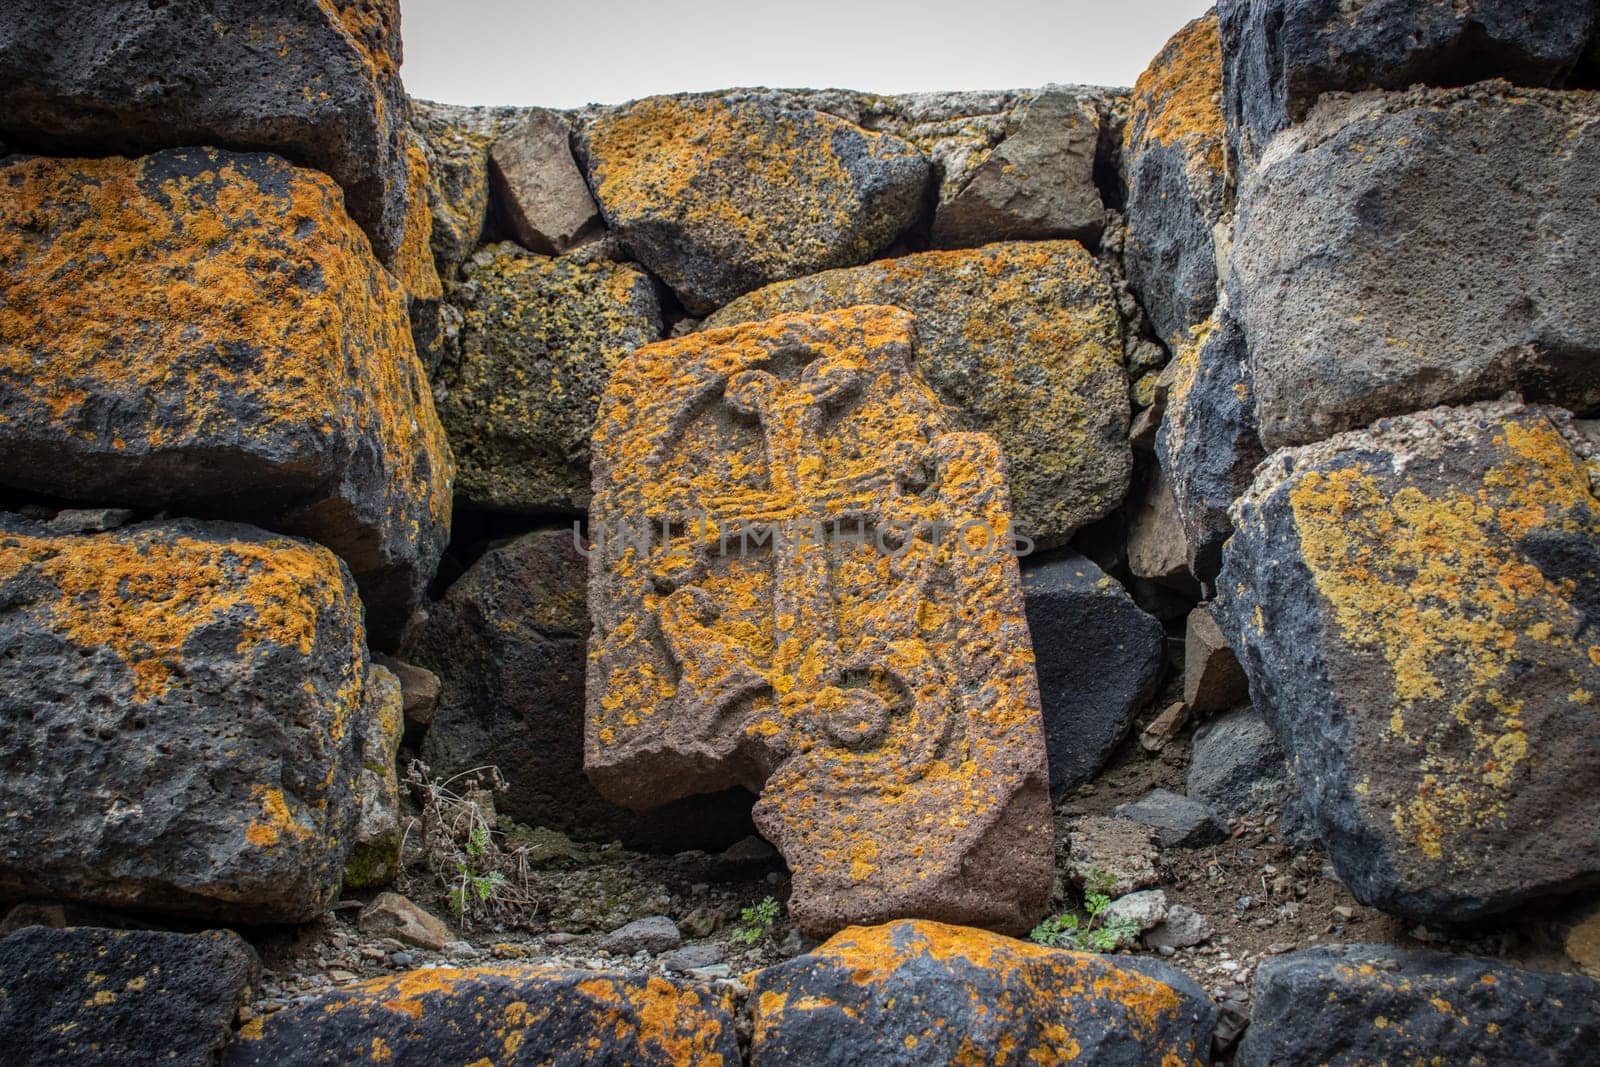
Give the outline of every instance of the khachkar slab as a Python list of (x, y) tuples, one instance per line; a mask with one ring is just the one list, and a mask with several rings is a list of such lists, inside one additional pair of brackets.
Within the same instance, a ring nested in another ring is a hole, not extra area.
[(590, 581), (591, 634), (585, 767), (598, 789), (638, 809), (738, 784), (759, 791), (756, 825), (782, 852), (795, 876), (790, 915), (809, 934), (908, 915), (1020, 931), (1042, 910), (1052, 879), (1052, 837), (1039, 702), (1015, 556), (1004, 458), (987, 434), (955, 433), (933, 392), (913, 371), (912, 317), (889, 307), (856, 307), (830, 313), (793, 315), (646, 346), (623, 361), (609, 384), (593, 439)]

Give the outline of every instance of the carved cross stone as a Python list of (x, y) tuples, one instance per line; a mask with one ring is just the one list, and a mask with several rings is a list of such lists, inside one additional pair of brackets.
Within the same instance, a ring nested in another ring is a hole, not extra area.
[(619, 367), (607, 391), (595, 433), (590, 602), (592, 618), (585, 767), (598, 789), (638, 809), (739, 784), (759, 792), (756, 825), (784, 854), (794, 875), (790, 914), (810, 934), (909, 915), (1021, 931), (1037, 918), (1051, 887), (1053, 852), (1040, 712), (1011, 533), (1004, 459), (987, 435), (953, 432), (947, 412), (913, 370), (911, 317), (896, 308), (864, 307), (712, 331), (639, 349)]

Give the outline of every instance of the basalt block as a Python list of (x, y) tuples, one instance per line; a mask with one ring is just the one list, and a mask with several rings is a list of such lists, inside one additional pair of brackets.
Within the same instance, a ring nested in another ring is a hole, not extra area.
[(276, 1067), (281, 1064), (390, 1063), (397, 1065), (492, 1063), (513, 1066), (560, 1063), (611, 1064), (670, 1067), (687, 1064), (730, 1067), (741, 1062), (730, 997), (724, 992), (661, 978), (523, 966), (488, 966), (468, 969), (436, 968), (371, 980), (305, 1000), (246, 1024), (222, 1061), (229, 1067)]
[(1227, 210), (1231, 185), (1226, 154), (1226, 133), (1221, 103), (1223, 59), (1216, 13), (1210, 13), (1186, 25), (1166, 46), (1136, 82), (1130, 118), (1124, 134), (1123, 157), (1128, 189), (1126, 263), (1128, 278), (1159, 336), (1170, 346), (1180, 345), (1192, 328), (1205, 322), (1216, 302), (1218, 283), (1214, 230)]
[(344, 211), (341, 190), (328, 178), (271, 156), (186, 148), (135, 159), (77, 160), (15, 157), (0, 168), (0, 279), (7, 301), (0, 313), (0, 483), (57, 496), (238, 520), (320, 541), (345, 558), (359, 583), (375, 644), (391, 645), (410, 615), (448, 539), (453, 461), (413, 346), (402, 292)]
[(604, 112), (579, 134), (589, 178), (604, 217), (643, 265), (669, 285), (692, 313), (703, 314), (767, 283), (867, 261), (915, 221), (932, 170), (922, 152), (894, 136), (867, 131), (832, 115), (754, 95), (732, 94), (720, 97), (656, 97)]
[(1423, 921), (1466, 920), (1600, 880), (1600, 858), (1594, 847), (1600, 799), (1600, 503), (1594, 487), (1600, 461), (1559, 409), (1493, 403), (1412, 415), (1269, 458), (1234, 511), (1238, 529), (1224, 552), (1218, 618), (1247, 671), (1253, 703), (1274, 729), (1339, 876), (1362, 902)]
[(371, 713), (360, 602), (346, 568), (324, 548), (231, 523), (149, 523), (103, 534), (52, 537), (36, 524), (9, 517), (0, 523), (0, 763), (0, 810), (7, 812), (7, 831), (0, 839), (0, 894), (41, 894), (103, 906), (145, 909), (240, 923), (308, 921), (333, 901), (354, 833), (362, 722)]
[(1109, 514), (1126, 498), (1132, 466), (1127, 376), (1122, 357), (1121, 326), (1113, 290), (1096, 260), (1076, 241), (996, 243), (976, 249), (915, 254), (772, 285), (739, 299), (706, 320), (714, 328), (790, 313), (826, 311), (867, 304), (893, 305), (913, 313), (917, 325), (917, 371), (958, 416), (960, 428), (992, 434), (1009, 460), (1016, 526), (1043, 548), (1064, 546), (1076, 530)]
[(935, 394), (915, 373), (911, 316), (895, 308), (861, 307), (700, 333), (640, 349), (621, 363), (604, 398), (595, 434), (590, 576), (591, 635), (585, 768), (599, 790), (635, 808), (739, 784), (761, 792), (754, 820), (786, 857), (795, 879), (789, 910), (802, 930), (823, 935), (850, 924), (910, 915), (1022, 930), (1038, 915), (1052, 879), (1052, 851), (1044, 738), (1010, 522), (1004, 458), (992, 437), (955, 431)]
[(903, 921), (877, 927), (846, 929), (811, 953), (755, 973), (752, 983), (754, 1019), (750, 1062), (756, 1065), (828, 1063), (920, 1064), (943, 1063), (1064, 1064), (1068, 1063), (1201, 1065), (1209, 1062), (1217, 1011), (1194, 980), (1151, 958), (1097, 955), (1047, 948), (981, 931), (936, 923)]
[(63, 154), (137, 153), (193, 145), (211, 145), (242, 151), (272, 151), (332, 176), (377, 255), (387, 263), (401, 245), (407, 206), (406, 123), (410, 105), (400, 80), (400, 13), (398, 0), (284, 0), (266, 5), (253, 0), (103, 0), (87, 6), (68, 0), (15, 0), (7, 4), (5, 34), (0, 36), (0, 135), (17, 146)]

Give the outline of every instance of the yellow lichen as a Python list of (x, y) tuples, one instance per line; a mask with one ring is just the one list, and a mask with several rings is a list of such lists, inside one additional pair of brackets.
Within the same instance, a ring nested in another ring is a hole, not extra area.
[(1124, 155), (1131, 161), (1148, 145), (1174, 145), (1215, 174), (1224, 170), (1226, 133), (1221, 105), (1223, 60), (1218, 17), (1213, 11), (1189, 23), (1166, 44), (1148, 69), (1136, 81), (1132, 96), (1132, 110), (1124, 137)]

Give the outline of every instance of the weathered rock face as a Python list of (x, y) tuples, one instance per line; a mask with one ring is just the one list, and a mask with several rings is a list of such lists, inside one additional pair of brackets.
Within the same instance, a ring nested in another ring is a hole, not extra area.
[(660, 978), (508, 965), (466, 969), (438, 968), (367, 981), (299, 1003), (246, 1024), (224, 1060), (231, 1067), (274, 1067), (286, 1063), (394, 1062), (399, 1064), (492, 1062), (512, 1065), (569, 1062), (651, 1065), (734, 1064), (741, 1062), (728, 994)]
[(407, 209), (400, 243), (390, 267), (414, 315), (418, 305), (438, 302), (443, 294), (442, 284), (432, 252), (432, 236), (433, 220), (427, 197), (431, 181), (426, 154), (418, 137), (408, 131), (406, 153), (408, 181)]
[(91, 928), (63, 930), (32, 926), (0, 939), (0, 1038), (10, 1062), (34, 1064), (103, 1063), (205, 1067), (216, 1063), (260, 967), (253, 950), (235, 934), (221, 930), (195, 935), (150, 931), (119, 931)]
[(1198, 715), (1226, 711), (1247, 700), (1247, 680), (1237, 658), (1207, 605), (1201, 605), (1189, 614), (1185, 630), (1184, 701)]
[(1235, 307), (1248, 339), (1261, 437), (1269, 448), (1312, 441), (1383, 418), (1439, 404), (1489, 399), (1513, 388), (1582, 412), (1600, 403), (1600, 231), (1593, 209), (1600, 185), (1600, 93), (1513, 90), (1501, 82), (1463, 88), (1333, 99), (1276, 142), (1241, 189), (1233, 256)]
[(1205, 322), (1216, 302), (1218, 283), (1214, 229), (1225, 215), (1231, 191), (1226, 154), (1226, 134), (1220, 101), (1223, 62), (1216, 15), (1210, 13), (1188, 24), (1165, 47), (1135, 85), (1130, 119), (1124, 135), (1123, 155), (1128, 191), (1125, 259), (1128, 278), (1158, 335), (1174, 348), (1183, 343), (1189, 329)]
[(1134, 576), (1186, 592), (1192, 590), (1194, 584), (1188, 569), (1189, 548), (1170, 481), (1160, 464), (1152, 464), (1140, 479), (1142, 483), (1130, 498), (1127, 548), (1129, 569)]
[(401, 245), (407, 206), (407, 163), (404, 137), (409, 104), (400, 81), (400, 12), (397, 0), (290, 0), (265, 6), (250, 0), (182, 0), (154, 5), (140, 0), (105, 0), (88, 8), (68, 0), (15, 0), (7, 5), (7, 32), (0, 39), (0, 135), (17, 147), (43, 148), (55, 152), (139, 152), (194, 145), (275, 152), (332, 176), (379, 258), (388, 262)]
[(563, 254), (602, 228), (598, 210), (584, 178), (572, 156), (569, 126), (559, 114), (541, 109), (528, 109), (504, 129), (493, 143), (489, 155), (489, 175), (501, 205), (504, 222), (516, 242), (533, 251), (549, 255)]
[(365, 695), (366, 708), (358, 724), (361, 766), (353, 800), (359, 813), (342, 883), (346, 891), (388, 884), (401, 869), (402, 833), (399, 808), (400, 796), (396, 763), (405, 728), (404, 704), (400, 680), (383, 666), (373, 665), (368, 670)]
[(1241, 818), (1267, 807), (1298, 803), (1298, 792), (1289, 778), (1284, 756), (1264, 718), (1252, 709), (1245, 708), (1219, 716), (1201, 726), (1195, 733), (1186, 787), (1188, 795), (1208, 805), (1223, 818)]
[(466, 109), (416, 100), (413, 105), (412, 127), (425, 155), (429, 174), (427, 202), (431, 215), (431, 246), (438, 272), (443, 278), (453, 280), (460, 265), (471, 255), (484, 234), (490, 199), (488, 160), (492, 137), (463, 118)]
[(1042, 547), (1063, 546), (1078, 528), (1111, 513), (1126, 495), (1132, 463), (1126, 374), (1121, 357), (1120, 324), (1110, 285), (1094, 259), (1073, 241), (996, 245), (965, 251), (917, 254), (771, 286), (740, 299), (707, 320), (710, 328), (763, 319), (782, 313), (834, 310), (862, 304), (886, 304), (903, 308), (915, 315), (918, 372), (957, 416), (962, 427), (994, 435), (1009, 461), (1016, 526)]
[(1600, 983), (1583, 977), (1521, 970), (1495, 961), (1399, 950), (1387, 945), (1359, 945), (1308, 950), (1262, 962), (1255, 980), (1255, 1009), (1236, 1061), (1241, 1067), (1313, 1062), (1341, 1067), (1375, 1063), (1502, 1063), (1559, 1065), (1586, 1062), (1600, 1039)]
[(1401, 89), (1416, 85), (1456, 86), (1498, 77), (1525, 86), (1560, 86), (1582, 59), (1596, 24), (1596, 8), (1587, 0), (1388, 0), (1379, 3), (1347, 4), (1326, 0), (1220, 0), (1218, 8), (1228, 61), (1226, 103), (1230, 132), (1247, 164), (1253, 164), (1277, 132), (1304, 117), (1322, 92)]
[(360, 768), (357, 745), (367, 661), (359, 602), (347, 571), (325, 549), (234, 524), (149, 523), (102, 535), (51, 537), (35, 524), (6, 518), (0, 530), (0, 717), (9, 725), (0, 735), (0, 809), (10, 813), (0, 849), (0, 892), (40, 893), (103, 905), (135, 907), (246, 923), (308, 920), (333, 901), (357, 815), (351, 794)]
[(340, 191), (328, 178), (273, 158), (189, 148), (137, 159), (69, 160), (18, 157), (0, 168), (0, 276), (8, 298), (0, 320), (0, 481), (59, 496), (236, 518), (315, 539), (343, 556), (359, 582), (375, 644), (393, 643), (428, 579), (448, 538), (453, 461), (412, 346), (402, 294), (343, 211)]
[(848, 1062), (910, 1064), (980, 1062), (1065, 1063), (1070, 1060), (1101, 1064), (1208, 1063), (1216, 1011), (1201, 989), (1180, 972), (1150, 959), (1093, 955), (1051, 949), (979, 931), (935, 923), (902, 921), (883, 926), (845, 930), (811, 953), (755, 973), (752, 988), (755, 1020), (751, 1051), (753, 1065)]
[(1165, 414), (1155, 438), (1157, 458), (1168, 479), (1176, 512), (1184, 531), (1190, 572), (1201, 582), (1211, 583), (1220, 569), (1223, 546), (1233, 529), (1229, 508), (1251, 483), (1255, 466), (1266, 457), (1255, 427), (1255, 399), (1244, 333), (1225, 309), (1213, 322), (1194, 331), (1190, 341), (1175, 350)]
[(1094, 101), (1069, 92), (1046, 90), (1021, 106), (1018, 128), (985, 155), (953, 192), (942, 195), (932, 222), (931, 239), (938, 248), (973, 247), (997, 241), (1066, 238), (1096, 243), (1105, 226), (1104, 209), (1093, 175), (1100, 136), (1101, 114)]
[(602, 391), (618, 361), (630, 350), (661, 338), (661, 312), (653, 282), (634, 266), (537, 256), (501, 246), (476, 257), (456, 295), (465, 313), (458, 359), (442, 367), (440, 412), (460, 464), (456, 490), (459, 499), (482, 508), (531, 512), (580, 511), (589, 499), (589, 438)]
[(913, 371), (911, 316), (895, 308), (863, 307), (716, 330), (640, 349), (621, 363), (608, 388), (594, 437), (595, 491), (591, 519), (600, 542), (590, 562), (591, 641), (585, 768), (602, 792), (634, 807), (740, 784), (763, 791), (754, 813), (760, 831), (782, 851), (796, 879), (789, 912), (803, 932), (828, 933), (852, 923), (913, 914), (1023, 930), (1042, 908), (1052, 875), (1045, 745), (1011, 532), (1003, 456), (991, 437), (954, 431), (936, 397)]
[(423, 757), (437, 777), (488, 765), (498, 766), (510, 787), (496, 799), (496, 809), (523, 822), (585, 836), (655, 847), (722, 847), (749, 833), (749, 796), (688, 797), (653, 812), (632, 812), (602, 798), (583, 774), (585, 664), (589, 619), (585, 602), (587, 567), (568, 528), (531, 533), (485, 553), (430, 611), (409, 654), (438, 673), (441, 685), (437, 709), (423, 745)]
[(1159, 622), (1139, 609), (1120, 585), (1083, 556), (1070, 554), (1025, 567), (1022, 573), (1027, 619), (1034, 650), (1048, 752), (1052, 793), (1059, 796), (1092, 779), (1126, 735), (1135, 716), (1153, 695), (1164, 664), (1165, 635)]
[(1220, 619), (1250, 678), (1252, 697), (1288, 754), (1334, 865), (1359, 900), (1418, 919), (1466, 919), (1600, 879), (1600, 861), (1593, 847), (1600, 783), (1595, 701), (1600, 689), (1600, 555), (1600, 504), (1591, 485), (1600, 463), (1566, 428), (1564, 412), (1488, 403), (1387, 421), (1369, 431), (1274, 455), (1240, 503), (1219, 586)]
[(668, 284), (690, 312), (703, 314), (767, 283), (863, 262), (890, 243), (915, 218), (929, 179), (928, 161), (912, 146), (891, 136), (869, 132), (824, 113), (782, 107), (760, 95), (648, 98), (602, 114), (580, 132), (590, 182), (606, 220), (643, 264)]

